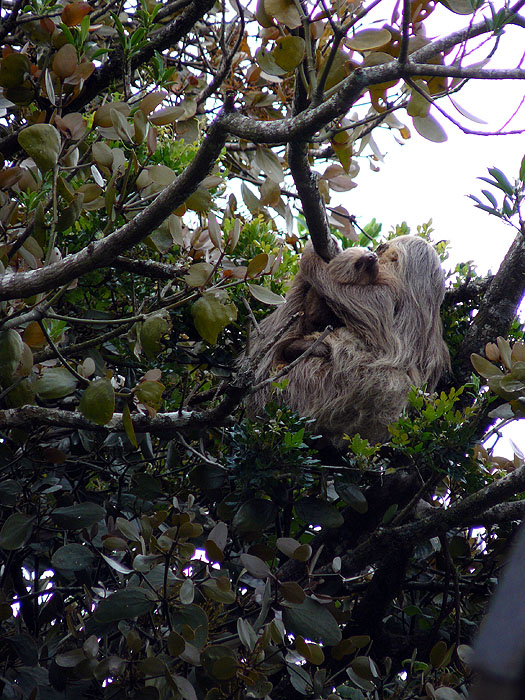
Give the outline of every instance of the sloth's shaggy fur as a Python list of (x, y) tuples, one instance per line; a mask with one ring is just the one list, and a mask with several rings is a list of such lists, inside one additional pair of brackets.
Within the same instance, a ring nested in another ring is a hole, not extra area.
[[(319, 336), (319, 332), (335, 318), (340, 321), (319, 346), (324, 346), (299, 362), (287, 375), (288, 385), (282, 392), (273, 394), (269, 384), (250, 397), (248, 414), (255, 417), (271, 397), (279, 399), (301, 414), (316, 419), (316, 428), (337, 443), (343, 434), (359, 433), (373, 442), (384, 441), (388, 436), (387, 426), (398, 418), (406, 402), (411, 385), (426, 386), (430, 392), (434, 389), (442, 372), (449, 364), (448, 350), (443, 340), (439, 311), (444, 293), (444, 276), (437, 253), (423, 238), (403, 235), (379, 247), (377, 267), (361, 260), (371, 252), (361, 248), (349, 248), (326, 264), (308, 245), (302, 255), (300, 269), (286, 297), (286, 302), (260, 324), (261, 333), (252, 344), (250, 355), (256, 362), (256, 382), (267, 378), (281, 365), (289, 360), (285, 350), (295, 343), (302, 350)], [(306, 306), (310, 297), (318, 307), (311, 317), (318, 326), (315, 332), (304, 335), (305, 323), (301, 315), (276, 343), (270, 344), (294, 314), (301, 312), (308, 317)], [(330, 309), (326, 323), (317, 310)]]

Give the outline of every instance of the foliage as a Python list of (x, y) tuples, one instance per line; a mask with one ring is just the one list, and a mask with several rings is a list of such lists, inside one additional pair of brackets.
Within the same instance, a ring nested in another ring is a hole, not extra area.
[[(376, 170), (383, 157), (376, 142), (377, 129), (400, 143), (416, 133), (437, 143), (444, 141), (447, 98), (466, 121), (477, 121), (452, 98), (466, 79), (523, 78), (523, 72), (481, 67), (524, 19), (508, 8), (478, 2), (406, 3), (390, 17), (389, 4), (284, 0), (114, 3), (33, 0), (1, 4), (0, 43), (0, 432), (0, 694), (7, 699), (134, 698), (148, 700), (271, 698), (464, 698), (471, 676), (470, 644), (522, 512), (525, 472), (522, 455), (503, 459), (483, 440), (523, 414), (523, 331), (514, 316), (523, 291), (523, 244), (518, 241), (507, 257), (503, 278), (480, 280), (470, 263), (456, 267), (444, 304), (444, 331), (452, 352), (456, 385), (446, 376), (436, 396), (415, 390), (387, 445), (370, 445), (358, 435), (348, 435), (345, 450), (334, 450), (309, 420), (273, 403), (256, 422), (245, 419), (241, 402), (250, 400), (252, 378), (233, 364), (246, 345), (248, 331), (284, 298), (308, 235), (320, 254), (332, 233), (342, 249), (357, 244), (374, 248), (383, 240), (381, 222), (361, 223), (349, 206), (363, 164)], [(523, 165), (516, 181), (492, 167), (481, 208), (522, 231)], [(427, 20), (434, 11), (459, 20), (464, 28), (435, 42)], [(481, 328), (497, 345), (481, 342), (474, 319), (484, 319), (488, 299), (497, 312)], [(471, 374), (470, 353), (490, 392)], [(404, 222), (387, 233), (386, 239), (410, 232)], [(431, 221), (415, 232), (429, 238)], [(446, 243), (437, 250), (446, 262)]]

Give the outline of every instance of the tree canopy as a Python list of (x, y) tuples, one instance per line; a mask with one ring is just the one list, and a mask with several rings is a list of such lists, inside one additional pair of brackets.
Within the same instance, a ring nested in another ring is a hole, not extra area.
[[(525, 507), (525, 458), (517, 451), (512, 461), (497, 455), (497, 438), (503, 425), (525, 416), (525, 343), (516, 314), (525, 289), (525, 225), (520, 209), (525, 194), (525, 158), (518, 174), (491, 167), (472, 204), (516, 229), (516, 237), (496, 275), (481, 279), (469, 263), (451, 270), (442, 315), (453, 367), (432, 396), (414, 388), (387, 445), (371, 445), (358, 435), (349, 436), (342, 452), (321, 447), (313, 422), (271, 402), (257, 422), (246, 419), (243, 408), (254, 390), (253, 373), (235, 365), (257, 323), (283, 300), (306, 240), (328, 261), (339, 246), (377, 246), (382, 240), (409, 232), (405, 223), (386, 233), (377, 222), (358, 221), (359, 168), (378, 165), (377, 129), (397, 143), (413, 137), (442, 142), (450, 128), (485, 134), (455, 97), (467, 82), (511, 80), (525, 80), (523, 67), (492, 68), (490, 62), (513, 32), (525, 32), (524, 0), (511, 5), (473, 0), (350, 2), (346, 0), (67, 2), (10, 0), (0, 4), (0, 225), (0, 684), (3, 698), (221, 699), (260, 698), (432, 698), (450, 700), (465, 697), (473, 672), (471, 643)], [(459, 28), (437, 39), (425, 27), (434, 12), (446, 13)], [(422, 223), (415, 235), (431, 236), (431, 225)], [(444, 242), (436, 246), (446, 268), (447, 250)]]

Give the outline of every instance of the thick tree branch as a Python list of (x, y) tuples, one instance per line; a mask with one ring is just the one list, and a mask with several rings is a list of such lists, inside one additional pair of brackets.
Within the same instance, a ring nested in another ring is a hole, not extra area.
[(215, 164), (226, 141), (227, 133), (221, 123), (222, 118), (220, 114), (211, 127), (193, 160), (183, 173), (160, 193), (156, 199), (133, 219), (116, 231), (100, 241), (91, 244), (79, 252), (66, 257), (61, 261), (33, 271), (13, 274), (7, 274), (0, 278), (0, 299), (26, 297), (67, 283), (92, 270), (111, 265), (117, 256), (145, 238), (196, 190), (199, 184), (209, 173)]
[(440, 509), (426, 518), (401, 526), (377, 531), (342, 558), (342, 574), (349, 577), (374, 562), (383, 561), (396, 547), (411, 547), (434, 536), (444, 533), (452, 528), (469, 526), (479, 518), (490, 508), (525, 490), (525, 466), (524, 466), (473, 494), (448, 509)]
[(291, 141), (288, 150), (288, 162), (302, 206), (306, 222), (315, 251), (321, 257), (328, 262), (337, 252), (331, 237), (324, 203), (318, 188), (316, 177), (310, 167), (308, 160), (308, 144), (303, 141)]
[(149, 260), (132, 259), (123, 256), (119, 256), (109, 264), (113, 268), (123, 270), (139, 276), (155, 279), (171, 280), (184, 274), (187, 270), (184, 264), (175, 265)]
[[(131, 419), (135, 432), (146, 432), (152, 435), (166, 439), (172, 438), (181, 432), (227, 424), (232, 421), (231, 414), (248, 393), (253, 383), (253, 372), (243, 371), (238, 373), (235, 379), (224, 388), (225, 396), (216, 408), (203, 411), (179, 411), (168, 413), (159, 413), (153, 418), (145, 414), (132, 414)], [(0, 428), (6, 429), (39, 425), (74, 428), (98, 432), (124, 432), (122, 413), (115, 413), (109, 423), (103, 426), (95, 424), (79, 413), (60, 409), (30, 405), (0, 411)]]
[(470, 356), (472, 352), (480, 353), (487, 342), (495, 341), (498, 336), (506, 337), (525, 292), (525, 235), (520, 232), (507, 253), (497, 273), (492, 279), (479, 307), (478, 313), (473, 320), (466, 334), (458, 354), (455, 373), (457, 382), (463, 383), (471, 372)]

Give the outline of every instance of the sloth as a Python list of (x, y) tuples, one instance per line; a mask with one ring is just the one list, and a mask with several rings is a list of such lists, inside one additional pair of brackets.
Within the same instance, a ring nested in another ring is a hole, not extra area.
[[(302, 312), (302, 316), (293, 336), (287, 336), (281, 348), (282, 360), (288, 363), (294, 361), (311, 346), (315, 337), (311, 335), (318, 331), (322, 331), (329, 325), (334, 329), (343, 325), (343, 320), (332, 307), (330, 300), (323, 298), (314, 286), (308, 284), (299, 271), (293, 282), (294, 287), (301, 287), (301, 292), (296, 294), (298, 299), (304, 297)], [(376, 283), (379, 273), (378, 256), (370, 250), (363, 248), (353, 247), (337, 255), (337, 265), (328, 266), (328, 274), (333, 276), (335, 281), (349, 285), (353, 284), (362, 286)], [(324, 358), (331, 351), (326, 343), (319, 343), (313, 347), (311, 355)], [(308, 245), (305, 252), (306, 255), (314, 254), (312, 246)]]
[[(444, 275), (437, 253), (426, 240), (414, 236), (400, 236), (377, 248), (377, 260), (365, 257), (371, 252), (358, 248), (347, 249), (327, 263), (318, 256), (309, 244), (301, 257), (300, 269), (282, 305), (260, 324), (261, 333), (252, 345), (251, 357), (256, 364), (256, 384), (270, 377), (278, 367), (296, 357), (312, 344), (327, 324), (335, 327), (311, 353), (290, 368), (286, 387), (278, 392), (267, 384), (250, 397), (248, 415), (256, 417), (270, 398), (278, 400), (304, 416), (315, 419), (316, 428), (339, 447), (343, 435), (358, 433), (372, 442), (385, 442), (388, 438), (388, 425), (396, 420), (405, 406), (411, 386), (424, 387), (430, 392), (434, 389), (442, 373), (449, 365), (449, 354), (443, 339), (439, 310), (444, 294)], [(304, 312), (276, 342), (271, 343), (298, 312)], [(312, 313), (306, 308), (311, 301), (315, 309)]]

